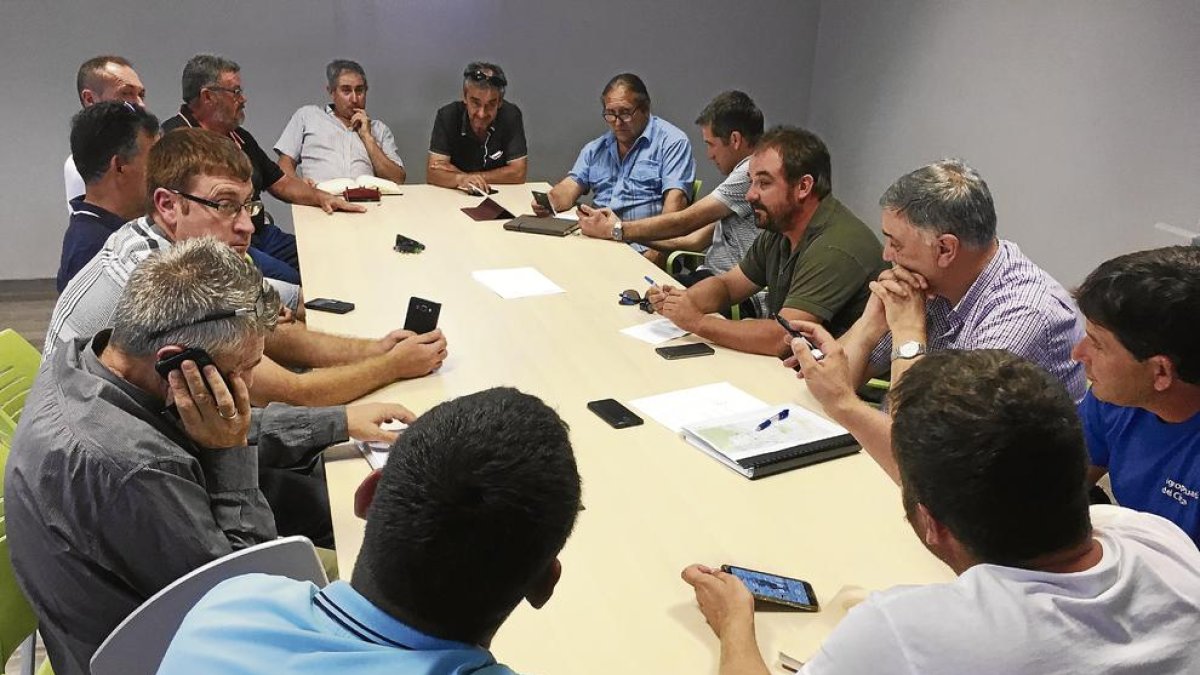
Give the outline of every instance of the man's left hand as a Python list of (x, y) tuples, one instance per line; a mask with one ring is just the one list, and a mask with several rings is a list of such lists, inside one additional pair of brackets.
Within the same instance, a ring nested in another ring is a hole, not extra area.
[(328, 214), (332, 214), (335, 211), (340, 211), (361, 213), (366, 212), (366, 207), (360, 204), (356, 204), (349, 202), (343, 198), (317, 189), (318, 197), (319, 207)]
[(669, 319), (678, 327), (689, 332), (694, 332), (704, 316), (698, 309), (685, 289), (671, 287), (663, 289), (666, 293), (658, 312)]
[(345, 411), (347, 423), (348, 434), (356, 440), (393, 443), (398, 436), (397, 432), (380, 429), (381, 424), (394, 420), (408, 424), (415, 420), (415, 415), (403, 405), (388, 403), (366, 403), (346, 406)]
[(928, 296), (928, 283), (923, 276), (901, 267), (895, 267), (881, 273), (876, 281), (870, 282), (869, 286), (871, 293), (882, 301), (888, 327), (894, 333), (900, 332), (905, 333), (917, 332), (924, 333), (926, 325), (926, 300)]
[(395, 329), (376, 341), (377, 345), (377, 353), (384, 354), (388, 352), (396, 345), (402, 341), (416, 335), (413, 331), (401, 329)]
[(702, 565), (694, 564), (682, 570), (682, 579), (693, 587), (698, 605), (708, 624), (718, 638), (724, 638), (728, 631), (740, 628), (747, 629), (753, 634), (754, 612), (754, 598), (744, 584), (736, 577), (731, 574)]
[(612, 239), (612, 227), (616, 224), (617, 217), (610, 208), (590, 208), (582, 205), (578, 208), (580, 228), (584, 235), (595, 238), (606, 239)]

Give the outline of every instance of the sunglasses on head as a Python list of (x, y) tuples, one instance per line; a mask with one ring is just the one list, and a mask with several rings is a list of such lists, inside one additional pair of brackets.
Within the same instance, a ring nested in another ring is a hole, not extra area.
[(485, 70), (468, 70), (463, 73), (465, 79), (475, 82), (486, 82), (491, 85), (498, 88), (504, 88), (507, 84), (506, 78), (500, 74), (495, 74), (489, 75)]
[(643, 311), (647, 313), (653, 314), (654, 310), (647, 295), (643, 298), (635, 289), (626, 289), (619, 294), (619, 304), (624, 305), (637, 305)]

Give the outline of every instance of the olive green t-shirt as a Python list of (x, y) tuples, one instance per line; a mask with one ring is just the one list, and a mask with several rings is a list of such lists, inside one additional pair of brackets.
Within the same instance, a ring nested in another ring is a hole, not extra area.
[(761, 233), (740, 263), (741, 270), (754, 284), (768, 287), (768, 308), (773, 316), (785, 307), (810, 313), (820, 318), (834, 336), (842, 335), (861, 315), (869, 296), (868, 284), (888, 265), (882, 260), (882, 247), (878, 238), (865, 224), (834, 197), (830, 196), (822, 200), (809, 223), (799, 246), (792, 251), (788, 238), (778, 233), (766, 230)]

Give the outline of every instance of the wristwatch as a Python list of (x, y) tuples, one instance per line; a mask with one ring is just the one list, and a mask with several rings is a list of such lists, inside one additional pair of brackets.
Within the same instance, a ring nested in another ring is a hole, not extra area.
[(623, 222), (618, 218), (612, 227), (611, 233), (612, 239), (619, 242), (623, 240)]
[(907, 341), (894, 348), (891, 353), (891, 360), (894, 361), (898, 359), (909, 360), (916, 358), (926, 353), (926, 347), (923, 343), (915, 341)]

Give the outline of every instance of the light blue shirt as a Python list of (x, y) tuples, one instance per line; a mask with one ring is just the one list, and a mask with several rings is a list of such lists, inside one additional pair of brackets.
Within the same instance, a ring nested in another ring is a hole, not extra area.
[[(357, 132), (348, 128), (331, 110), (331, 106), (306, 105), (296, 111), (274, 146), (276, 152), (292, 157), (297, 163), (297, 170), (302, 176), (319, 182), (337, 178), (357, 178), (363, 175), (376, 175), (367, 149)], [(370, 121), (371, 134), (385, 155), (400, 166), (404, 166), (397, 149), (393, 134), (386, 124), (376, 118)]]
[(658, 215), (662, 211), (664, 194), (670, 189), (679, 189), (691, 200), (695, 166), (689, 140), (681, 130), (663, 119), (652, 115), (645, 129), (623, 161), (619, 158), (616, 138), (612, 130), (585, 145), (568, 176), (585, 190), (595, 192), (595, 204), (611, 208), (621, 220), (634, 220)]
[(357, 675), (514, 675), (510, 669), (497, 663), (489, 651), (478, 646), (428, 636), (402, 623), (368, 601), (345, 581), (337, 581), (320, 590), (313, 584), (270, 575), (252, 574), (230, 579), (216, 586), (189, 612), (166, 653), (158, 672), (165, 674), (243, 675), (285, 673), (292, 675), (346, 673)]

